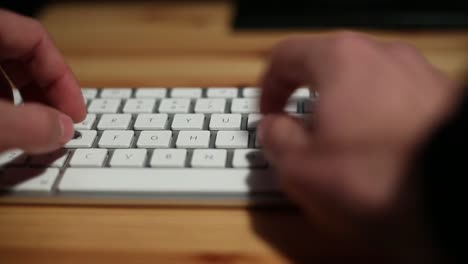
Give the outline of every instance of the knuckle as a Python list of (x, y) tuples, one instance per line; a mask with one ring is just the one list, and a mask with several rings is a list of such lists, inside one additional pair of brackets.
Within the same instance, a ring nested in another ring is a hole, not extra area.
[(422, 59), (422, 56), (419, 50), (414, 46), (410, 44), (398, 42), (390, 44), (390, 48), (394, 54), (398, 56), (402, 56), (414, 59)]
[(275, 57), (282, 57), (283, 54), (287, 53), (292, 49), (311, 38), (309, 36), (305, 36), (297, 35), (296, 36), (292, 36), (282, 40), (276, 44), (274, 46), (272, 50), (272, 56)]
[(372, 40), (368, 37), (362, 34), (353, 32), (341, 32), (336, 35), (333, 39), (331, 45), (334, 52), (347, 54), (351, 53), (358, 51), (366, 50), (372, 47)]

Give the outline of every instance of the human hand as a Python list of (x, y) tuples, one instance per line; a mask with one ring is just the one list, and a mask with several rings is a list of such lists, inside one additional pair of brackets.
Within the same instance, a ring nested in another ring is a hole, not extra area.
[(49, 35), (41, 24), (37, 21), (0, 9), (0, 66), (20, 92), (25, 102), (23, 106), (16, 106), (12, 105), (12, 94), (10, 83), (0, 71), (0, 151), (18, 147), (28, 153), (38, 153), (51, 151), (58, 148), (72, 138), (74, 131), (72, 123), (82, 121), (85, 117), (86, 111), (80, 90), (76, 79), (59, 52)]
[[(321, 222), (333, 231), (343, 236), (373, 241), (390, 239), (382, 234), (393, 236), (411, 236), (418, 232), (418, 189), (410, 172), (412, 160), (419, 148), (438, 124), (452, 111), (457, 93), (456, 85), (443, 74), (431, 66), (416, 49), (401, 43), (378, 42), (364, 35), (353, 33), (342, 33), (326, 37), (301, 36), (284, 41), (274, 49), (270, 65), (262, 80), (261, 112), (265, 115), (258, 132), (266, 156), (276, 169), (281, 185), (292, 200), (305, 210), (312, 219)], [(314, 114), (304, 121), (285, 115), (282, 110), (290, 94), (300, 85), (306, 85), (320, 92), (320, 99), (314, 106)]]

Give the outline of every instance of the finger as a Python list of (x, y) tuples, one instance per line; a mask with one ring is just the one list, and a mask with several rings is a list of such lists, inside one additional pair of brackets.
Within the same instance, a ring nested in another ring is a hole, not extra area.
[(326, 40), (309, 36), (302, 36), (289, 39), (278, 44), (273, 50), (269, 66), (261, 81), (262, 92), (260, 106), (263, 114), (282, 112), (285, 104), (289, 96), (298, 86), (311, 83), (314, 78), (316, 68), (308, 65), (309, 61), (314, 62), (318, 65), (320, 61), (321, 54), (325, 48)]
[(300, 85), (307, 85), (319, 90), (326, 84), (334, 80), (336, 76), (356, 66), (355, 55), (351, 51), (355, 48), (362, 49), (366, 49), (376, 43), (364, 34), (347, 32), (324, 37), (308, 36), (302, 36), (291, 38), (278, 44), (273, 51), (269, 67), (263, 77), (261, 82), (262, 92), (260, 105), (261, 111), (264, 114), (281, 112), (290, 94)]
[(7, 77), (3, 71), (3, 70), (0, 66), (0, 99), (3, 99), (7, 101), (12, 102), (13, 100), (13, 95), (11, 85)]
[[(36, 89), (40, 92), (34, 92), (38, 101), (46, 102), (49, 105), (67, 114), (76, 122), (80, 121), (84, 118), (86, 113), (83, 100), (77, 100), (77, 98), (82, 98), (81, 92), (76, 79), (53, 43), (50, 37), (42, 25), (34, 20), (2, 10), (0, 10), (1, 23), (0, 24), (0, 59), (2, 63), (7, 62), (5, 67), (6, 73), (12, 76), (12, 81), (20, 83), (28, 79), (28, 83), (18, 87), (21, 91), (25, 90), (29, 93), (31, 89)], [(12, 61), (16, 67), (10, 67)], [(23, 81), (18, 80), (21, 77)]]
[(268, 160), (275, 165), (280, 165), (285, 158), (289, 158), (303, 153), (310, 150), (310, 141), (303, 121), (298, 118), (296, 118), (286, 115), (267, 115), (262, 120), (259, 126), (258, 131), (259, 140), (263, 147), (264, 152)]
[(23, 150), (28, 153), (39, 153), (48, 152), (59, 148), (71, 139), (74, 133), (73, 122), (68, 116), (52, 108), (37, 104), (26, 104), (19, 106), (15, 106), (9, 103), (0, 101), (0, 111), (3, 115), (0, 119), (0, 129), (2, 132), (0, 139), (0, 151), (13, 148), (18, 148)]

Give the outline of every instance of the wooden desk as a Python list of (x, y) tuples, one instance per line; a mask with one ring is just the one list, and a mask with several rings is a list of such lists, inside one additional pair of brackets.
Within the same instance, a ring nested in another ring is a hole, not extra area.
[[(312, 258), (332, 254), (327, 245), (298, 212), (277, 210), (247, 210), (240, 208), (121, 207), (116, 207), (1, 205), (0, 210), (0, 263), (273, 263), (296, 262), (310, 263)], [(263, 67), (266, 56), (274, 43), (292, 32), (250, 32), (238, 33), (230, 31), (229, 24), (231, 10), (229, 2), (222, 1), (203, 4), (110, 3), (98, 4), (58, 4), (47, 9), (41, 17), (84, 86), (174, 86), (178, 85), (203, 86), (221, 86), (254, 84)], [(414, 44), (436, 65), (452, 76), (459, 77), (464, 65), (468, 60), (468, 33), (458, 32), (374, 32), (379, 38), (404, 40)]]

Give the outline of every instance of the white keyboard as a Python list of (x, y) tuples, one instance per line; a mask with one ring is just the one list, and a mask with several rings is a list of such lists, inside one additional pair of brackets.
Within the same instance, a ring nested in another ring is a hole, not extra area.
[[(35, 198), (46, 197), (48, 202), (63, 201), (84, 201), (98, 204), (103, 202), (126, 203), (160, 203), (165, 201), (187, 203), (218, 203), (237, 201), (255, 202), (281, 199), (274, 173), (263, 156), (254, 129), (261, 118), (258, 105), (259, 90), (253, 87), (239, 88), (203, 88), (181, 87), (177, 88), (107, 88), (103, 89), (83, 88), (83, 94), (88, 110), (88, 115), (84, 121), (75, 125), (76, 135), (64, 148), (53, 153), (35, 156), (24, 155), (20, 149), (0, 154), (0, 185), (4, 197), (27, 197), (34, 202)], [(318, 95), (310, 93), (308, 88), (299, 88), (291, 97), (284, 110), (294, 115), (303, 116), (311, 112), (311, 105)], [(22, 100), (16, 93), (15, 99), (19, 104)]]

